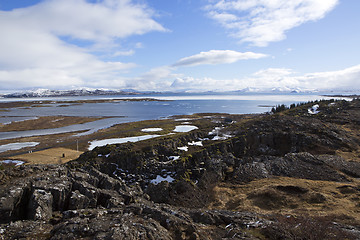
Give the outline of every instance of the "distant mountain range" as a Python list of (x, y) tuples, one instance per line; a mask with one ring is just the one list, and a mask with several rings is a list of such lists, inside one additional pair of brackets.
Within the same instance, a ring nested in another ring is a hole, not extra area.
[[(108, 89), (102, 89), (84, 88), (68, 90), (58, 90), (40, 89), (17, 92), (6, 94), (0, 95), (0, 97), (5, 98), (35, 98), (42, 97), (81, 96), (122, 95), (133, 95), (156, 94), (237, 94), (256, 93), (279, 94), (285, 94), (290, 93), (294, 94), (298, 93), (313, 94), (354, 94), (354, 91), (337, 91), (335, 92), (331, 91), (323, 92), (316, 90), (309, 90), (297, 88), (290, 88), (284, 87), (282, 88), (273, 88), (266, 91), (256, 88), (245, 88), (240, 90), (228, 91), (224, 92), (218, 91), (205, 91), (203, 92), (186, 90), (178, 91), (167, 91), (163, 92), (147, 91), (139, 91), (132, 89), (124, 89), (120, 90)], [(356, 90), (356, 95), (358, 92)]]
[(95, 96), (102, 95), (133, 95), (144, 94), (144, 93), (129, 89), (125, 90), (118, 90), (100, 89), (80, 88), (82, 89), (64, 90), (57, 90), (41, 89), (18, 92), (7, 94), (2, 95), (2, 97), (7, 98), (21, 98), (44, 97), (48, 97), (69, 96), (88, 96), (97, 95)]

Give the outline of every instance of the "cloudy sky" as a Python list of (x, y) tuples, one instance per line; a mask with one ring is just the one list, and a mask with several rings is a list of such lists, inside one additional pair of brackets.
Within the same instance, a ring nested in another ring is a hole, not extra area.
[(90, 88), (131, 89), (151, 91), (224, 91), (233, 90), (266, 91), (274, 89), (289, 90), (299, 89), (306, 90), (360, 90), (360, 33), (358, 29), (360, 4), (360, 0), (158, 0), (0, 0), (0, 91), (14, 91), (40, 88), (57, 89)]

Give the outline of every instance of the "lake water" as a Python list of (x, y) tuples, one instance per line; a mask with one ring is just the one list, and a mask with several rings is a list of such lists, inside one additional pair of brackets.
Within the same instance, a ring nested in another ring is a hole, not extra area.
[(306, 102), (311, 100), (328, 99), (330, 98), (317, 95), (295, 94), (279, 95), (281, 94), (253, 94), (233, 95), (213, 94), (215, 95), (197, 94), (171, 94), (173, 95), (159, 94), (161, 95), (123, 96), (96, 96), (74, 97), (44, 98), (20, 99), (0, 99), (1, 102), (10, 101), (31, 101), (38, 100), (68, 101), (79, 100), (102, 99), (139, 98), (155, 98), (161, 100), (170, 100), (168, 101), (123, 101), (107, 103), (86, 103), (78, 105), (71, 105), (64, 107), (60, 107), (59, 104), (50, 104), (41, 107), (23, 108), (13, 108), (6, 111), (0, 112), (0, 123), (8, 123), (12, 121), (19, 121), (44, 116), (79, 116), (96, 117), (105, 116), (110, 118), (100, 120), (88, 123), (74, 125), (60, 128), (28, 131), (0, 132), (0, 139), (9, 139), (39, 135), (55, 134), (69, 132), (86, 131), (78, 135), (86, 135), (111, 126), (116, 124), (137, 121), (165, 118), (175, 115), (187, 115), (195, 113), (223, 113), (238, 114), (261, 113), (270, 111), (272, 106), (282, 104), (289, 105), (293, 103)]

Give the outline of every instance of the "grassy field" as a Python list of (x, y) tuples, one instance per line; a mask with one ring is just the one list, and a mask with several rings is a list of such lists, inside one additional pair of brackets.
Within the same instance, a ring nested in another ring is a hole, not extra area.
[(46, 150), (29, 153), (15, 156), (14, 157), (10, 157), (9, 159), (16, 160), (21, 160), (26, 162), (26, 164), (62, 164), (75, 159), (79, 157), (82, 152), (66, 148), (52, 148)]
[(237, 211), (254, 211), (264, 214), (276, 213), (288, 215), (298, 215), (307, 214), (315, 216), (325, 216), (330, 215), (343, 216), (347, 216), (358, 222), (360, 221), (360, 206), (359, 202), (360, 198), (359, 194), (357, 190), (360, 185), (360, 181), (354, 178), (352, 182), (345, 183), (326, 181), (318, 181), (285, 177), (275, 177), (258, 180), (242, 185), (238, 184), (234, 185), (226, 183), (222, 183), (215, 187), (215, 201), (211, 204), (210, 208), (215, 209), (223, 209)]
[(58, 128), (76, 124), (80, 124), (84, 123), (99, 120), (104, 118), (96, 117), (81, 117), (59, 116), (47, 116), (45, 117), (40, 117), (36, 119), (29, 120), (16, 122), (12, 122), (11, 124), (0, 125), (0, 132), (19, 131), (34, 130), (45, 129)]

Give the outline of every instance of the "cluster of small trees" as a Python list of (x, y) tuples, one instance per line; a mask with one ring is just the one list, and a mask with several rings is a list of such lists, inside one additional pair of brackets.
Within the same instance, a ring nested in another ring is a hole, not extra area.
[[(305, 103), (305, 102), (294, 104), (296, 103), (291, 104), (289, 107), (283, 104), (279, 105), (276, 106), (271, 109), (272, 114), (273, 113), (276, 113), (281, 112), (286, 110), (295, 108), (296, 107), (310, 103), (314, 103), (314, 101), (310, 101)], [(316, 100), (315, 102), (317, 102)]]
[[(283, 105), (285, 104), (278, 105), (272, 108), (271, 111), (272, 113), (276, 113), (281, 112), (286, 110), (295, 108), (301, 106), (309, 104), (319, 104), (317, 103), (322, 102), (326, 100), (314, 100), (316, 101), (301, 102), (296, 104), (294, 103), (289, 106)], [(327, 100), (327, 101), (334, 102), (334, 99), (329, 99), (331, 100)], [(345, 102), (347, 102), (346, 100)]]

